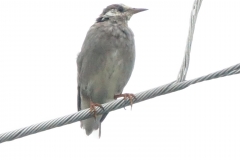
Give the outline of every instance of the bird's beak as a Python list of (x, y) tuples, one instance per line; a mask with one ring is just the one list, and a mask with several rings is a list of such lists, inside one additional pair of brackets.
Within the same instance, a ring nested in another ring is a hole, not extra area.
[(139, 8), (131, 8), (131, 11), (132, 15), (140, 12), (148, 10), (149, 9)]

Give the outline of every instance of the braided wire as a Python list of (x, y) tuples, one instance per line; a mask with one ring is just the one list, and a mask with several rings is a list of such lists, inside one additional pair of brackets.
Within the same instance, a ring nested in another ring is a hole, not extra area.
[[(190, 80), (177, 83), (175, 81), (159, 87), (135, 94), (136, 98), (133, 102), (134, 103), (142, 102), (142, 101), (166, 94), (184, 89), (193, 84), (199, 83), (205, 81), (236, 74), (240, 74), (240, 63), (233, 66), (204, 76)], [(26, 136), (47, 130), (65, 125), (80, 121), (88, 118), (93, 116), (93, 113), (89, 110), (91, 109), (86, 109), (76, 113), (65, 116), (47, 121), (33, 125), (20, 129), (0, 134), (0, 143), (2, 143), (6, 141), (9, 141)], [(109, 103), (103, 104), (104, 110), (97, 108), (97, 114), (101, 114), (122, 108), (130, 105), (130, 102), (125, 100), (116, 100), (114, 101)]]
[(193, 6), (193, 10), (192, 8), (190, 19), (190, 23), (188, 35), (187, 42), (185, 50), (185, 54), (183, 60), (182, 65), (179, 72), (177, 79), (177, 82), (181, 82), (185, 80), (187, 73), (189, 65), (190, 57), (191, 48), (192, 44), (193, 36), (195, 28), (195, 26), (198, 14), (199, 11), (201, 6), (202, 0), (195, 0)]

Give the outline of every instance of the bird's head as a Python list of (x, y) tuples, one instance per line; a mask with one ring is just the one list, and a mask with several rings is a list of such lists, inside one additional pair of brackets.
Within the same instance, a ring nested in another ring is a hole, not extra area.
[(140, 12), (147, 10), (148, 9), (138, 8), (132, 8), (122, 4), (113, 4), (104, 9), (100, 16), (96, 19), (97, 22), (101, 22), (113, 19), (117, 20), (118, 19), (124, 20), (126, 21), (130, 20), (130, 19), (132, 16), (133, 15)]

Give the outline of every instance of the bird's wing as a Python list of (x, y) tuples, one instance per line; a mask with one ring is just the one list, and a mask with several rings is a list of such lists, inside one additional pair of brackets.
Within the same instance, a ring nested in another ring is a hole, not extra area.
[(80, 91), (80, 87), (79, 84), (77, 88), (78, 90), (77, 99), (77, 103), (78, 111), (82, 110), (81, 109), (81, 100)]
[[(78, 91), (77, 98), (77, 103), (78, 111), (82, 110), (81, 109), (81, 101), (80, 90), (80, 86), (77, 87)], [(105, 119), (109, 112), (105, 113), (104, 113), (101, 118), (100, 121), (100, 123), (102, 123), (104, 119)]]
[(80, 52), (77, 58), (77, 72), (78, 70), (77, 80), (78, 84), (77, 89), (78, 94), (77, 95), (77, 107), (79, 112), (81, 109), (81, 101), (80, 86), (80, 80), (79, 76), (80, 78), (80, 73), (82, 66), (82, 60), (81, 55), (82, 57), (81, 53), (82, 52)]

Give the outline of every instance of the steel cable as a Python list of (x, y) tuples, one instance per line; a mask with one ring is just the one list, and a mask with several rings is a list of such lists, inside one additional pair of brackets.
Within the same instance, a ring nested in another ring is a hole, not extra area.
[[(142, 102), (142, 101), (166, 94), (180, 90), (184, 89), (193, 84), (199, 83), (205, 81), (218, 78), (232, 75), (240, 73), (240, 63), (233, 66), (204, 76), (190, 80), (177, 83), (176, 81), (169, 83), (165, 85), (142, 92), (135, 94), (136, 98), (133, 102), (134, 103)], [(9, 141), (36, 133), (54, 128), (69, 124), (83, 120), (93, 116), (93, 113), (89, 110), (91, 109), (87, 109), (65, 116), (51, 120), (40, 123), (33, 125), (20, 129), (0, 134), (0, 143), (7, 141)], [(130, 102), (127, 100), (115, 100), (115, 101), (107, 103), (102, 105), (104, 108), (104, 110), (97, 108), (97, 114), (101, 114), (125, 107), (130, 105)]]

